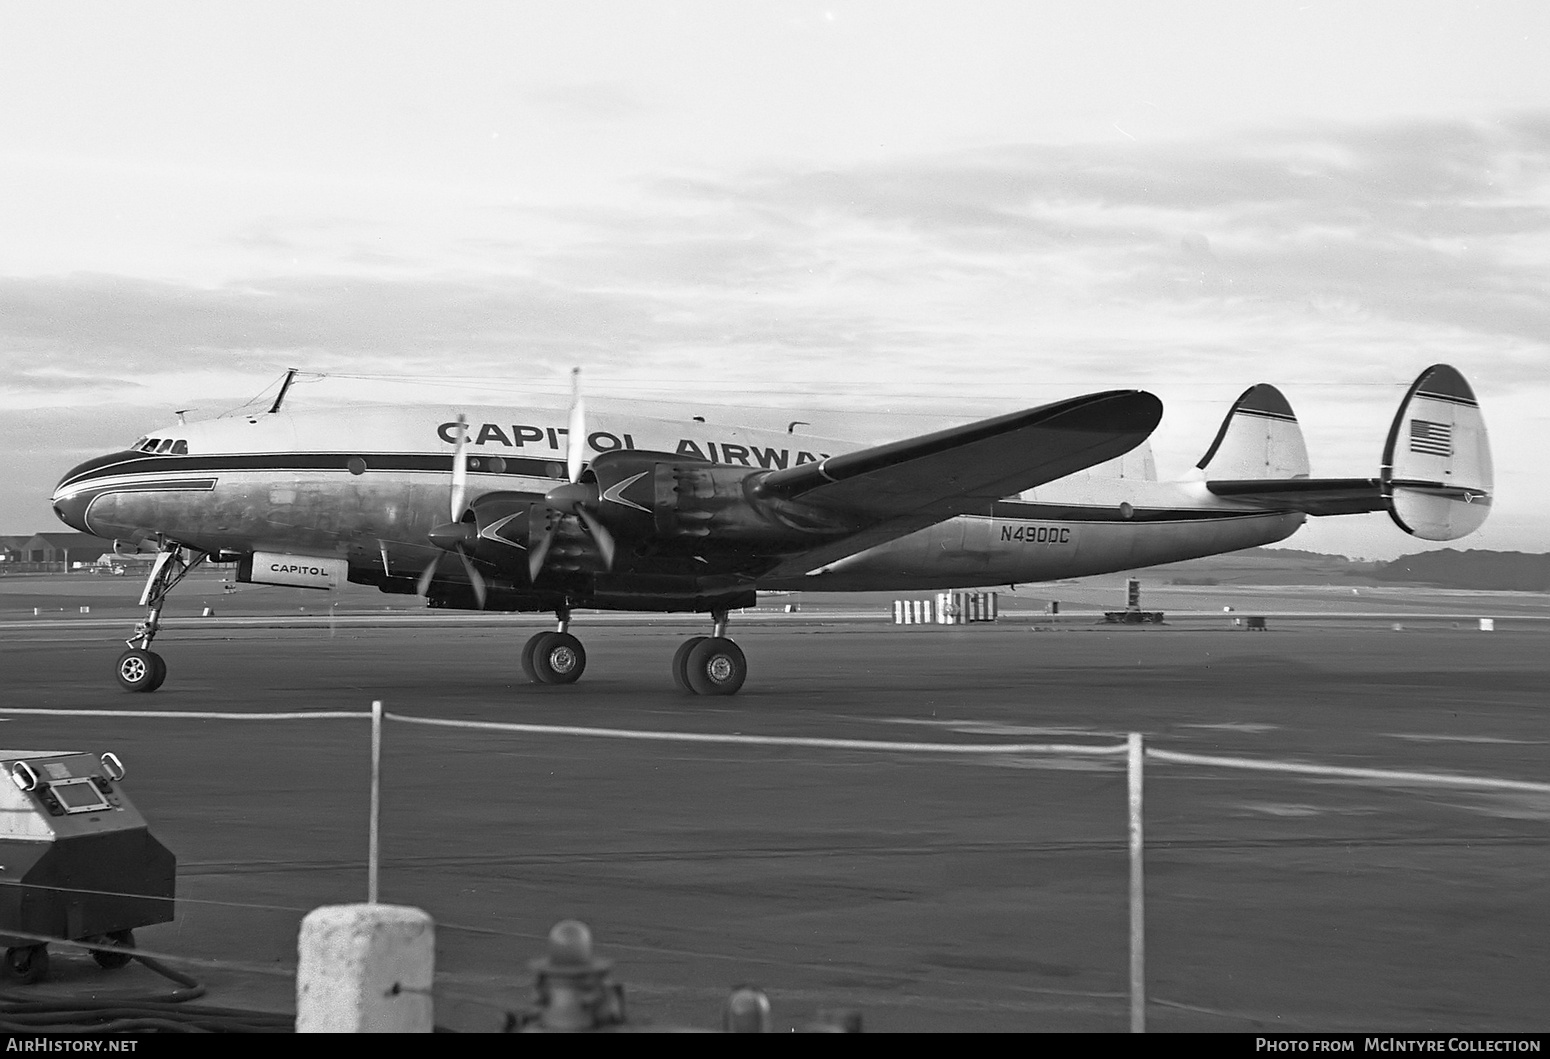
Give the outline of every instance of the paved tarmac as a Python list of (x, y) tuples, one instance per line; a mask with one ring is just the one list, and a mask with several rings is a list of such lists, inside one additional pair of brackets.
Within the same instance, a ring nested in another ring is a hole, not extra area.
[[(311, 907), (365, 898), (369, 729), (364, 720), (247, 721), (5, 714), (26, 708), (239, 712), (366, 710), (373, 698), (412, 716), (672, 732), (949, 743), (1116, 742), (1139, 730), (1150, 747), (1201, 754), (1546, 781), (1550, 629), (1272, 627), (1268, 633), (1176, 628), (897, 627), (843, 623), (733, 629), (751, 659), (749, 684), (733, 699), (691, 698), (672, 689), (667, 659), (701, 621), (576, 627), (591, 656), (585, 679), (573, 688), (524, 684), (516, 658), (532, 619), (511, 627), (182, 630), (157, 641), (171, 675), (154, 696), (122, 694), (110, 675), (124, 632), (44, 622), (9, 630), (0, 650), (5, 747), (113, 750), (128, 764), (127, 792), (179, 859), (178, 920), (139, 931), (141, 947), (185, 959), (217, 1004), (287, 1010), (299, 921)], [(1122, 1030), (1128, 1027), (1126, 802), (1123, 760), (1058, 754), (971, 755), (486, 732), (391, 723), (385, 728), (382, 899), (425, 908), (438, 921), (437, 1019), (453, 1029), (493, 1029), (530, 998), (529, 962), (557, 919), (583, 918), (625, 988), (636, 1020), (711, 1027), (731, 986), (754, 982), (771, 992), (778, 1027), (801, 1025), (823, 1009), (857, 1009), (873, 1030)], [(1550, 1027), (1550, 906), (1545, 893), (1550, 794), (1317, 778), (1148, 761), (1146, 791), (1148, 1024), (1154, 1030), (1544, 1030)], [(138, 964), (112, 978), (61, 951), (45, 993), (157, 988)]]

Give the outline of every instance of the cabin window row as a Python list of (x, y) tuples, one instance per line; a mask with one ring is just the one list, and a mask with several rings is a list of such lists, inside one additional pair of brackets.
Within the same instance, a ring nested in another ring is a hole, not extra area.
[(188, 454), (187, 440), (177, 439), (165, 439), (142, 437), (131, 447), (135, 450), (150, 453), (184, 455)]

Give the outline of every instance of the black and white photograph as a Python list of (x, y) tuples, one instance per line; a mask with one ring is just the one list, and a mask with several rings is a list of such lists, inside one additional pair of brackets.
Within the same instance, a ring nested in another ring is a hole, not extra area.
[(8, 1050), (186, 1032), (742, 1032), (1210, 1034), (1236, 1051), (1539, 1051), (1550, 1028), (1550, 473), (1550, 7), (1539, 0), (897, 0), (323, 0), (0, 0), (0, 747), (0, 1030)]

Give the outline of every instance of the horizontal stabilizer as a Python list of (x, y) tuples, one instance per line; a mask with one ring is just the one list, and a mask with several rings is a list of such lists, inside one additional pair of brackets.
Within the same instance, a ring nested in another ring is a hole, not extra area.
[(1380, 479), (1322, 479), (1300, 478), (1284, 480), (1255, 479), (1243, 480), (1208, 481), (1206, 485), (1210, 492), (1224, 499), (1253, 504), (1264, 509), (1299, 511), (1312, 515), (1331, 515), (1354, 514), (1387, 509)]

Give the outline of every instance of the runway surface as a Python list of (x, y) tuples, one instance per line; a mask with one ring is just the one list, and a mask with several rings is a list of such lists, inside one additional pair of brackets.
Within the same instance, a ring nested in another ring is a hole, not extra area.
[[(1221, 628), (896, 627), (845, 623), (734, 629), (751, 660), (747, 688), (733, 699), (692, 698), (673, 689), (666, 665), (677, 642), (704, 629), (688, 620), (575, 628), (590, 652), (585, 680), (572, 688), (524, 684), (515, 655), (534, 625), (387, 629), (178, 629), (157, 641), (171, 675), (155, 695), (124, 695), (110, 676), (123, 632), (44, 622), (10, 628), (0, 650), (5, 747), (113, 750), (128, 764), (127, 792), (180, 861), (178, 921), (139, 932), (140, 947), (188, 959), (216, 1003), (284, 1011), (292, 1004), (297, 926), (313, 906), (365, 899), (369, 730), (364, 720), (249, 721), (12, 715), (20, 708), (263, 712), (387, 709), (412, 716), (656, 731), (948, 743), (1115, 742), (1138, 730), (1152, 747), (1193, 753), (1546, 781), (1550, 629), (1292, 627), (1253, 634)], [(854, 1008), (874, 1030), (1124, 1030), (1129, 1024), (1124, 761), (1045, 755), (961, 755), (482, 732), (390, 723), (385, 731), (382, 899), (422, 907), (437, 919), (437, 1020), (456, 1029), (493, 1029), (530, 998), (529, 969), (551, 924), (567, 916), (586, 920), (639, 1020), (712, 1027), (729, 989), (747, 982), (770, 990), (778, 1026), (802, 1025), (821, 1009)], [(1550, 794), (1312, 778), (1148, 762), (1146, 794), (1148, 1024), (1155, 1030), (1546, 1030)], [(90, 961), (58, 952), (49, 994), (160, 988), (139, 965), (108, 979)]]

